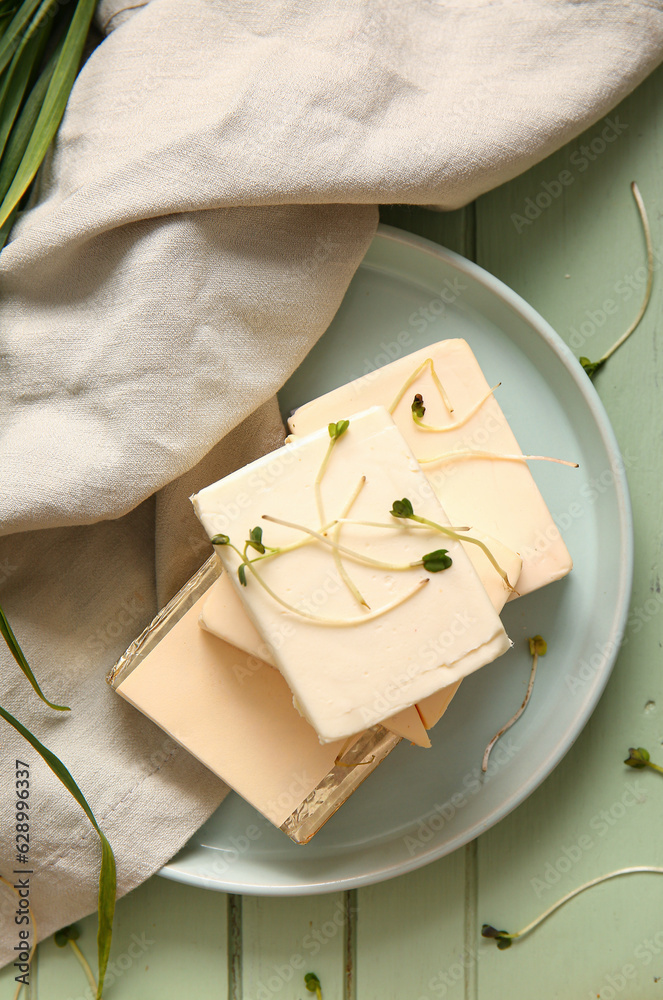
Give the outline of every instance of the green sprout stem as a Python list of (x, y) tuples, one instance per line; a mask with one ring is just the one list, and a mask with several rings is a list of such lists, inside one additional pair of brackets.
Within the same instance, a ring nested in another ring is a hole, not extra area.
[(547, 646), (541, 636), (537, 635), (528, 640), (532, 657), (532, 664), (529, 681), (524, 699), (520, 707), (507, 723), (498, 730), (486, 747), (483, 757), (481, 769), (484, 774), (487, 770), (490, 754), (498, 741), (518, 720), (524, 712), (529, 702), (534, 684), (539, 656), (546, 654)]
[(305, 611), (290, 604), (277, 595), (264, 580), (252, 562), (245, 564), (261, 587), (278, 603), (287, 610), (294, 614), (314, 622), (319, 625), (341, 627), (360, 625), (386, 614), (407, 601), (418, 592), (429, 582), (429, 577), (419, 580), (413, 589), (392, 602), (361, 617), (338, 619), (325, 618)]
[[(370, 610), (369, 605), (350, 577), (342, 562), (341, 555), (338, 549), (340, 534), (342, 527), (342, 522), (339, 520), (334, 529), (332, 539), (334, 544), (333, 555), (334, 561), (341, 578), (358, 604)], [(342, 517), (345, 518), (349, 513), (354, 503), (364, 486), (366, 481), (366, 476), (363, 476), (347, 504), (342, 511)]]
[(314, 483), (314, 488), (316, 503), (319, 519), (321, 524), (325, 522), (324, 508), (321, 491), (321, 484), (323, 478), (337, 439), (333, 437), (329, 443), (328, 447)]
[(348, 428), (349, 424), (349, 420), (342, 420), (329, 423), (328, 430), (330, 440), (326, 451), (314, 482), (314, 489), (317, 509), (321, 526), (325, 522), (324, 508), (321, 491), (321, 485), (330, 459), (335, 446), (339, 439), (344, 435)]
[(84, 971), (94, 995), (96, 996), (97, 988), (97, 984), (92, 970), (76, 941), (69, 939), (68, 943), (72, 949), (77, 959)]
[[(338, 519), (338, 523), (343, 524), (350, 524), (360, 526), (373, 527), (396, 530), (403, 530), (403, 526), (397, 523), (390, 523), (366, 521), (343, 517)], [(473, 529), (469, 526), (454, 526), (449, 529), (458, 532), (467, 532)], [(427, 530), (427, 525), (413, 524), (409, 526), (417, 531)]]
[(423, 421), (423, 415), (418, 417), (413, 403), (412, 413), (413, 419), (416, 425), (422, 430), (428, 432), (440, 433), (458, 430), (467, 423), (480, 409), (502, 383), (500, 382), (491, 388), (463, 417), (456, 421), (445, 426), (436, 426), (428, 424)]
[[(255, 556), (250, 560), (233, 545), (229, 542), (215, 542), (214, 538), (228, 537), (216, 535), (212, 540), (212, 544), (221, 544), (230, 546), (245, 562), (251, 561), (256, 562), (266, 560), (278, 555), (286, 554), (313, 543), (314, 539), (307, 537), (303, 538), (284, 546), (276, 547), (265, 546), (266, 551), (262, 554)], [(325, 532), (334, 527), (337, 522), (335, 519), (321, 526), (320, 531)], [(245, 548), (245, 552), (248, 548), (248, 542)]]
[[(324, 506), (322, 496), (322, 482), (335, 445), (348, 428), (350, 421), (342, 420), (328, 425), (328, 431), (330, 439), (328, 447), (314, 482), (314, 488), (316, 503), (320, 524), (320, 532), (325, 533), (324, 523), (325, 519)], [(334, 547), (333, 553), (334, 562), (341, 578), (357, 603), (363, 607), (369, 608), (368, 604), (352, 580), (344, 566), (338, 548)], [(343, 511), (343, 516), (347, 515), (366, 481), (366, 477), (364, 476)], [(341, 525), (337, 524), (334, 529), (333, 540), (337, 547), (341, 529)]]
[(448, 410), (450, 414), (454, 412), (448, 396), (436, 372), (433, 360), (427, 357), (417, 368), (406, 381), (399, 391), (388, 409), (389, 414), (393, 414), (395, 410), (405, 394), (426, 367), (430, 367), (431, 376), (445, 406)]
[(521, 930), (515, 933), (510, 933), (506, 931), (498, 931), (493, 926), (484, 924), (481, 932), (483, 937), (494, 939), (501, 951), (507, 948), (516, 940), (521, 939), (531, 932), (561, 907), (586, 890), (614, 878), (633, 874), (646, 873), (663, 874), (663, 868), (654, 866), (639, 866), (619, 869), (589, 881), (568, 893), (552, 905), (533, 921)]
[(580, 362), (590, 379), (631, 335), (639, 325), (645, 314), (651, 298), (654, 270), (654, 254), (651, 233), (645, 206), (636, 181), (631, 184), (631, 189), (638, 211), (645, 239), (647, 254), (647, 281), (643, 301), (636, 317), (624, 334), (595, 362), (591, 362), (587, 357), (580, 357)]
[(389, 563), (377, 560), (336, 543), (319, 532), (298, 523), (288, 521), (269, 515), (262, 515), (263, 519), (276, 524), (304, 532), (321, 543), (345, 555), (359, 563), (388, 571), (406, 571), (423, 565), (422, 559), (414, 562), (401, 564)]
[(430, 458), (416, 458), (420, 465), (434, 464), (444, 462), (460, 460), (485, 459), (520, 462), (535, 461), (547, 461), (567, 466), (573, 468), (580, 468), (578, 463), (547, 456), (516, 454), (505, 454), (479, 450), (466, 449), (446, 453)]
[(509, 581), (507, 573), (502, 568), (488, 547), (481, 541), (470, 536), (462, 536), (455, 530), (450, 527), (441, 525), (427, 518), (414, 514), (410, 501), (395, 501), (391, 512), (393, 516), (411, 520), (426, 525), (459, 542), (469, 542), (478, 546), (483, 552), (511, 592), (516, 593), (515, 589)]

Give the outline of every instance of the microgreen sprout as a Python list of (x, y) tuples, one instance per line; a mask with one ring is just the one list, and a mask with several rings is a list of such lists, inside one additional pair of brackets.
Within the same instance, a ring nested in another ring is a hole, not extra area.
[(54, 942), (57, 947), (64, 948), (71, 941), (76, 941), (80, 936), (80, 931), (76, 925), (70, 925), (62, 928), (54, 933)]
[(428, 553), (422, 557), (423, 566), (427, 571), (436, 573), (449, 568), (452, 564), (452, 560), (448, 553), (448, 549), (439, 549), (432, 552)]
[(91, 969), (90, 964), (81, 950), (76, 943), (81, 935), (79, 930), (74, 923), (68, 927), (64, 927), (53, 935), (53, 939), (58, 948), (66, 948), (68, 944), (78, 960), (83, 970), (92, 989), (92, 994), (96, 996), (97, 988), (97, 982)]
[(304, 978), (307, 991), (316, 994), (316, 1000), (322, 1000), (321, 982), (315, 973), (308, 972)]
[(503, 930), (497, 930), (493, 925), (483, 924), (481, 933), (482, 937), (495, 940), (498, 948), (504, 950), (510, 947), (515, 941), (524, 937), (542, 923), (557, 910), (579, 894), (590, 888), (614, 878), (628, 875), (644, 873), (663, 874), (663, 868), (654, 866), (639, 866), (619, 869), (589, 881), (568, 893), (552, 905), (533, 921), (520, 931), (513, 933)]
[(478, 545), (503, 580), (510, 591), (515, 593), (515, 589), (511, 584), (506, 573), (499, 564), (485, 543), (468, 535), (462, 535), (451, 527), (441, 525), (427, 518), (415, 514), (411, 501), (407, 498), (394, 501), (390, 513), (393, 517), (413, 521), (430, 527), (459, 542), (468, 542)]
[(651, 298), (654, 269), (654, 254), (650, 228), (646, 210), (643, 200), (636, 182), (631, 182), (631, 188), (638, 211), (645, 239), (647, 254), (647, 280), (643, 302), (636, 317), (624, 334), (595, 362), (584, 356), (579, 357), (580, 363), (588, 376), (590, 380), (604, 364), (630, 336), (638, 326), (643, 318)]
[(320, 467), (314, 483), (314, 488), (318, 513), (321, 526), (325, 520), (324, 510), (321, 492), (321, 486), (330, 458), (335, 446), (348, 429), (349, 425), (349, 420), (346, 419), (328, 423), (329, 444)]
[(211, 541), (214, 546), (221, 546), (230, 548), (238, 555), (241, 561), (237, 571), (238, 577), (242, 586), (247, 586), (246, 571), (247, 562), (246, 557), (247, 547), (250, 543), (246, 542), (244, 552), (241, 552), (230, 540), (229, 536), (225, 534), (217, 534), (212, 537)]
[(449, 398), (436, 372), (433, 360), (427, 357), (408, 378), (399, 391), (388, 409), (389, 414), (393, 414), (395, 410), (405, 394), (425, 368), (429, 367), (433, 381), (439, 393), (443, 403), (451, 414), (453, 411), (453, 407), (450, 402)]
[(80, 936), (79, 928), (75, 925), (71, 925), (63, 928), (56, 932), (54, 936), (54, 942), (59, 948), (64, 948), (68, 945), (70, 946), (85, 973), (94, 995), (96, 995), (97, 989), (97, 984), (94, 975), (90, 966), (77, 943), (76, 943)]
[(414, 397), (411, 407), (413, 418), (416, 424), (423, 419), (426, 411), (426, 408), (424, 404), (422, 395), (417, 392)]
[(649, 752), (644, 748), (629, 748), (629, 757), (623, 762), (627, 765), (638, 769), (642, 769), (648, 767), (662, 774), (663, 774), (663, 767), (651, 762)]
[[(321, 533), (301, 524), (265, 514), (261, 517), (269, 522), (304, 532), (322, 544), (347, 556), (358, 563), (387, 571), (406, 571), (423, 565), (422, 560), (406, 563), (390, 563), (373, 558), (335, 542)], [(332, 522), (333, 526), (338, 522)]]
[(346, 432), (349, 426), (349, 420), (345, 419), (344, 420), (340, 420), (335, 423), (331, 422), (328, 426), (328, 432), (331, 441), (336, 441)]
[(262, 554), (264, 554), (266, 550), (262, 540), (262, 527), (255, 527), (250, 529), (250, 536), (245, 545), (245, 551), (250, 547)]
[(580, 468), (578, 463), (553, 457), (537, 455), (507, 454), (471, 449), (464, 449), (445, 453), (433, 457), (416, 459), (420, 465), (436, 464), (450, 461), (480, 459), (486, 459), (518, 462), (537, 461), (545, 461), (563, 465), (573, 468)]
[[(334, 544), (333, 555), (334, 561), (340, 576), (348, 589), (358, 604), (370, 610), (370, 606), (357, 587), (349, 575), (343, 564), (338, 547), (342, 525), (340, 520), (334, 528), (332, 539)], [(366, 483), (366, 477), (363, 475), (358, 485), (342, 512), (343, 518), (349, 513), (355, 501)]]
[(547, 651), (547, 644), (540, 634), (528, 639), (530, 655), (533, 657), (529, 681), (525, 696), (521, 706), (508, 722), (496, 733), (486, 747), (482, 761), (482, 772), (486, 773), (491, 752), (497, 742), (518, 720), (525, 710), (529, 702), (534, 684), (539, 656), (544, 656)]
[(393, 517), (405, 519), (411, 518), (414, 519), (414, 510), (411, 501), (407, 498), (402, 498), (404, 499), (394, 501), (390, 513)]
[(423, 419), (426, 409), (423, 398), (421, 394), (416, 394), (411, 407), (413, 420), (421, 430), (436, 433), (442, 433), (456, 430), (463, 426), (475, 415), (501, 384), (497, 383), (473, 406), (471, 407), (463, 417), (456, 421), (447, 425), (439, 426), (431, 425), (424, 422)]
[[(367, 527), (373, 527), (391, 530), (402, 530), (402, 526), (396, 523), (367, 521), (363, 520), (343, 517), (338, 519), (336, 523), (343, 524), (349, 524)], [(450, 526), (450, 530), (458, 532), (468, 532), (472, 529), (468, 526)], [(412, 522), (409, 526), (409, 528), (420, 531), (424, 531), (428, 530), (427, 526)]]
[[(346, 419), (328, 423), (329, 444), (316, 478), (314, 485), (316, 504), (320, 522), (320, 533), (325, 533), (324, 523), (325, 519), (321, 488), (323, 479), (335, 444), (345, 433), (349, 426), (349, 420)], [(369, 605), (350, 577), (343, 565), (339, 550), (334, 547), (333, 556), (338, 572), (349, 591), (359, 605), (368, 609)], [(366, 477), (364, 476), (343, 511), (344, 516), (348, 513), (366, 481)], [(336, 524), (334, 532), (334, 544), (338, 544), (341, 528), (341, 524)]]
[(511, 947), (513, 936), (504, 930), (498, 930), (491, 925), (483, 924), (481, 933), (483, 937), (496, 940), (498, 949), (502, 950)]
[(429, 582), (429, 577), (419, 580), (413, 589), (386, 605), (361, 617), (342, 618), (336, 619), (319, 616), (301, 609), (287, 602), (274, 592), (262, 577), (252, 560), (241, 565), (238, 572), (241, 582), (246, 586), (246, 569), (248, 568), (256, 581), (277, 603), (292, 613), (323, 626), (353, 626), (365, 623), (386, 614), (407, 601)]

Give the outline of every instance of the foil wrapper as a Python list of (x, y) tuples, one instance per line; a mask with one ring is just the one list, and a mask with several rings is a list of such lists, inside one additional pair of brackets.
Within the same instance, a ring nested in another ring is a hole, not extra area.
[[(295, 844), (306, 844), (402, 739), (379, 724), (365, 731), (348, 743), (332, 768), (317, 785), (294, 809), (280, 828)], [(107, 676), (107, 682), (116, 690), (121, 684), (217, 580), (223, 570), (217, 555), (212, 555), (158, 614), (150, 624), (131, 644), (114, 665)], [(224, 774), (218, 773), (219, 778), (224, 779)]]

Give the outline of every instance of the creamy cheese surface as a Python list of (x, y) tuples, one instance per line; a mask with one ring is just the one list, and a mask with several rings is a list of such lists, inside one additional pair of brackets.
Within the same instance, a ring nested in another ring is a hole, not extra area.
[[(276, 666), (269, 647), (264, 641), (250, 620), (236, 591), (225, 571), (211, 587), (199, 617), (200, 626), (254, 657), (272, 665)], [(430, 748), (431, 743), (417, 708), (413, 706), (385, 719), (382, 724), (392, 732), (422, 747)], [(279, 642), (282, 638), (277, 631), (274, 636), (274, 641)]]
[[(464, 340), (452, 339), (427, 347), (332, 391), (298, 408), (288, 422), (294, 435), (306, 435), (333, 420), (349, 416), (372, 405), (390, 406), (406, 382), (429, 357), (433, 362), (454, 411), (449, 413), (428, 365), (417, 375), (392, 412), (395, 421), (422, 467), (453, 524), (466, 524), (495, 538), (522, 557), (523, 564), (517, 591), (523, 595), (565, 576), (572, 568), (571, 558), (526, 462), (480, 458), (427, 462), (448, 452), (469, 450), (511, 455), (523, 454), (494, 395), (477, 407), (491, 390), (470, 347)], [(415, 393), (421, 394), (426, 409), (423, 419), (427, 424), (447, 428), (436, 433), (423, 430), (413, 421), (411, 407)], [(560, 475), (568, 475), (568, 470), (560, 470)]]
[[(335, 445), (320, 489), (326, 524), (339, 517), (355, 497), (347, 517), (387, 527), (343, 524), (338, 542), (362, 557), (388, 566), (366, 565), (342, 552), (341, 563), (371, 609), (361, 607), (348, 588), (330, 547), (315, 541), (255, 564), (264, 583), (294, 610), (285, 609), (246, 569), (247, 586), (243, 588), (236, 573), (241, 559), (226, 545), (216, 549), (252, 622), (269, 647), (274, 660), (306, 716), (324, 742), (345, 738), (395, 714), (491, 661), (511, 646), (498, 616), (462, 545), (433, 530), (390, 517), (393, 501), (408, 496), (416, 512), (441, 524), (450, 523), (400, 432), (382, 407), (352, 417), (348, 430)], [(330, 444), (326, 428), (292, 443), (201, 491), (191, 500), (210, 537), (224, 533), (241, 551), (253, 528), (262, 526), (264, 544), (271, 547), (286, 547), (309, 537), (296, 528), (263, 520), (265, 514), (316, 530), (321, 524), (314, 482)], [(443, 572), (429, 573), (417, 564), (425, 553), (447, 548), (454, 564)]]
[[(212, 586), (200, 614), (199, 625), (254, 657), (275, 665), (270, 648), (260, 635), (246, 613), (240, 598), (227, 573), (223, 573)], [(391, 731), (420, 746), (429, 747), (431, 743), (425, 731), (437, 723), (448, 707), (460, 683), (456, 682), (425, 698), (415, 706), (383, 720), (383, 725)], [(473, 543), (463, 542), (463, 546), (477, 573), (495, 609), (499, 614), (511, 592), (483, 551)], [(520, 557), (508, 549), (495, 539), (480, 533), (473, 534), (489, 548), (512, 585), (517, 587), (522, 564)], [(286, 637), (287, 630), (273, 632), (273, 641), (280, 645)]]

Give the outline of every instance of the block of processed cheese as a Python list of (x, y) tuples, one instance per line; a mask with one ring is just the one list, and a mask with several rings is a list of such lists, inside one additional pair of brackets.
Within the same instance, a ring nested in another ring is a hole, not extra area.
[(106, 680), (122, 696), (169, 733), (299, 845), (307, 842), (399, 743), (401, 738), (378, 725), (344, 741), (322, 746), (314, 730), (293, 707), (291, 692), (280, 672), (203, 631), (197, 623), (202, 604), (222, 569), (214, 554), (188, 581), (117, 661)]
[(117, 688), (119, 694), (154, 721), (277, 826), (282, 824), (331, 769), (342, 746), (342, 742), (321, 745), (314, 730), (293, 707), (291, 691), (278, 671), (247, 656), (199, 627), (198, 620), (204, 597), (191, 608)]
[[(298, 408), (288, 422), (294, 435), (307, 435), (333, 419), (345, 418), (371, 405), (384, 405), (393, 411), (394, 420), (420, 463), (453, 524), (470, 526), (496, 538), (522, 557), (523, 564), (517, 592), (524, 595), (566, 575), (573, 566), (567, 549), (525, 462), (481, 457), (467, 458), (468, 451), (507, 455), (523, 454), (467, 342), (455, 338), (427, 347), (330, 392)], [(415, 423), (411, 408), (415, 394), (420, 394), (425, 407), (424, 424), (441, 430), (426, 430)], [(427, 360), (431, 360), (454, 412), (448, 410)], [(447, 457), (453, 451), (462, 455), (452, 461)]]
[[(199, 622), (202, 627), (256, 658), (274, 664), (270, 649), (252, 624), (227, 573), (223, 573), (210, 589), (202, 610)], [(431, 743), (425, 731), (438, 722), (444, 713), (457, 689), (455, 684), (431, 695), (416, 706), (384, 720), (384, 727), (420, 746), (429, 747)], [(495, 609), (499, 613), (511, 592), (483, 551), (472, 543), (464, 542), (463, 547), (472, 562)], [(485, 544), (506, 573), (512, 586), (517, 585), (521, 567), (521, 558), (490, 536), (476, 534), (477, 538)], [(283, 630), (272, 634), (272, 641), (280, 646), (286, 636)]]
[[(450, 523), (406, 443), (384, 408), (376, 407), (355, 416), (331, 448), (328, 427), (297, 440), (204, 489), (192, 498), (196, 512), (210, 537), (221, 536), (231, 544), (217, 544), (217, 552), (258, 632), (262, 635), (304, 714), (323, 742), (344, 738), (379, 722), (492, 661), (511, 646), (499, 618), (462, 546), (433, 528), (389, 515), (395, 499), (410, 498), (417, 514), (443, 525)], [(246, 585), (242, 586), (238, 573), (245, 545), (259, 526), (263, 529), (262, 544), (277, 552), (244, 569)], [(453, 564), (439, 573), (424, 569), (421, 557), (446, 548)], [(278, 648), (273, 636), (287, 625), (290, 632)], [(442, 655), (439, 650), (439, 636), (452, 632)], [(326, 536), (309, 534), (322, 524), (329, 525)], [(278, 467), (279, 475), (260, 476), (263, 470)], [(337, 524), (340, 517), (363, 522)], [(334, 551), (331, 535), (342, 548)]]
[[(247, 653), (252, 657), (276, 666), (269, 647), (262, 639), (248, 617), (231, 581), (225, 571), (212, 586), (202, 609), (199, 620), (200, 626)], [(402, 711), (391, 717), (384, 720), (382, 724), (393, 733), (419, 746), (430, 748), (431, 744), (422, 720), (415, 706)], [(277, 633), (274, 637), (274, 642), (281, 642)]]

